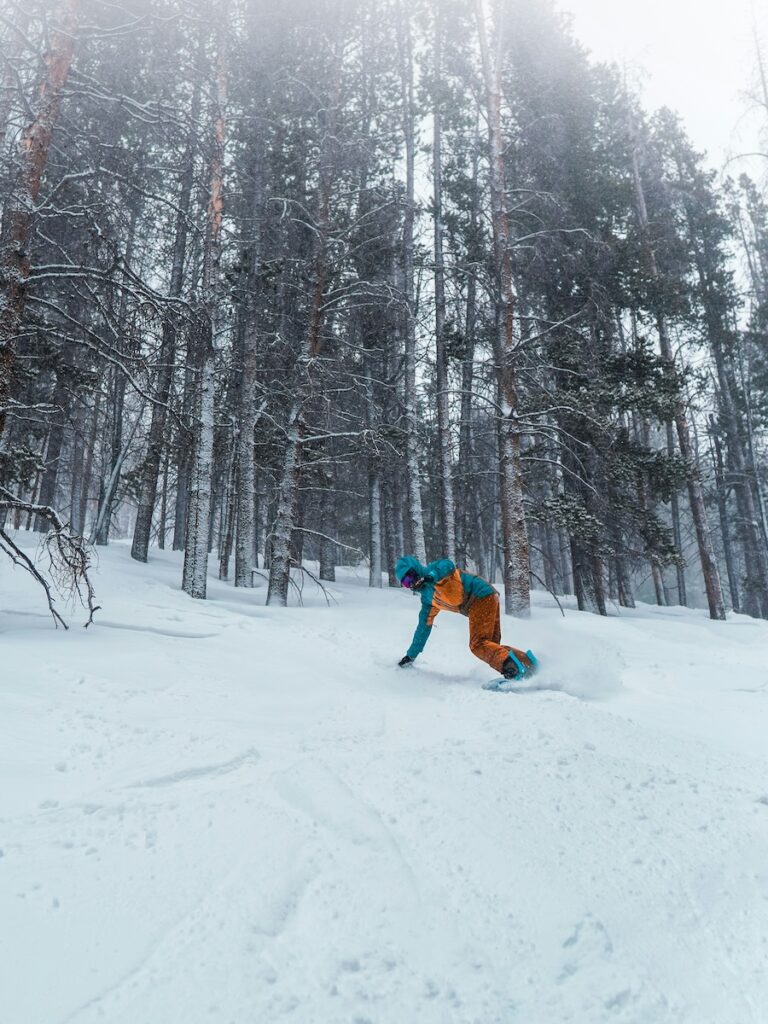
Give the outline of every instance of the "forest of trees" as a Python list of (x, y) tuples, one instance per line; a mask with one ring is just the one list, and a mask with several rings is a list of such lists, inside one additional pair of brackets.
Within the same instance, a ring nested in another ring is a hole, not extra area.
[[(396, 555), (448, 556), (505, 586), (507, 613), (526, 615), (532, 587), (575, 596), (580, 608), (602, 613), (641, 599), (768, 617), (768, 206), (759, 181), (715, 175), (668, 109), (649, 116), (617, 68), (593, 63), (551, 0), (291, 0), (279, 5), (260, 0), (0, 0), (0, 545), (14, 560), (24, 559), (14, 531), (26, 528), (56, 538), (58, 575), (85, 575), (89, 546), (126, 538), (134, 559), (147, 562), (153, 545), (184, 551), (182, 587), (202, 599), (210, 569), (283, 605), (303, 572), (330, 582), (340, 564), (368, 565), (371, 587), (391, 582)], [(757, 90), (768, 126), (768, 90)]]

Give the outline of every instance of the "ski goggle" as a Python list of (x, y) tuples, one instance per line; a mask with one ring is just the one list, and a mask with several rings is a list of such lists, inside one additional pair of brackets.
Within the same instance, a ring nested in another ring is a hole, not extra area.
[(416, 571), (410, 568), (401, 579), (401, 585), (408, 589), (417, 589), (420, 581), (420, 577)]

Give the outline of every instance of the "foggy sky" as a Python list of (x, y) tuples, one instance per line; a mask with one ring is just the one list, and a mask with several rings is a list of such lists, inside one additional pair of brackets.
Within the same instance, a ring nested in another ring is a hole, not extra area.
[[(766, 117), (762, 114), (746, 114), (749, 104), (744, 94), (758, 81), (752, 30), (753, 11), (763, 43), (763, 53), (768, 55), (768, 17), (764, 0), (568, 0), (559, 0), (560, 8), (573, 14), (575, 34), (598, 60), (613, 60), (628, 67), (630, 84), (641, 85), (647, 109), (667, 105), (681, 113), (694, 146), (708, 152), (710, 165), (722, 169), (729, 157), (758, 147), (758, 132)], [(741, 170), (756, 171), (754, 160), (749, 168), (742, 162), (728, 164), (726, 170), (733, 175)], [(765, 161), (759, 161), (760, 173), (765, 173)]]

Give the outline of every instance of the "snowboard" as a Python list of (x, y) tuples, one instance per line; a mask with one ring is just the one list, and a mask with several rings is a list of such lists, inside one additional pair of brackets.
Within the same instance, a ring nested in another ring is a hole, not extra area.
[(511, 651), (510, 656), (516, 663), (519, 669), (518, 674), (514, 679), (509, 679), (505, 677), (498, 678), (482, 684), (483, 689), (495, 692), (525, 692), (519, 689), (521, 683), (531, 678), (538, 670), (538, 660), (531, 650), (526, 650), (526, 656), (531, 663), (531, 667), (527, 668), (517, 658)]

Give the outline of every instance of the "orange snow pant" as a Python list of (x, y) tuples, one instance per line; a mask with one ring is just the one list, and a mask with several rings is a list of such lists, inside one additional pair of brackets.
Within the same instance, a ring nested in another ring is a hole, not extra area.
[(488, 664), (499, 673), (511, 650), (526, 668), (530, 664), (525, 652), (512, 647), (501, 645), (500, 609), (499, 596), (494, 593), (473, 602), (468, 611), (470, 635), (470, 649), (474, 655)]

